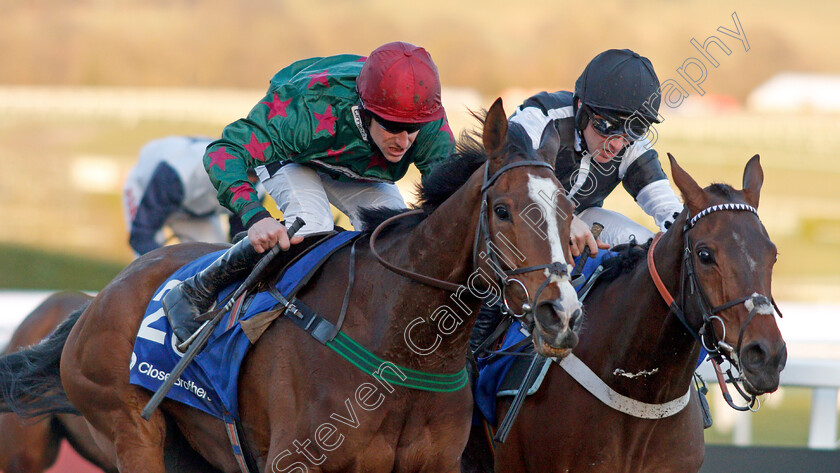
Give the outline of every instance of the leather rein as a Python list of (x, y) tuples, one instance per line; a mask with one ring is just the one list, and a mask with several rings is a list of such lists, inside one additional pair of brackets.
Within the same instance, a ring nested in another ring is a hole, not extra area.
[[(473, 267), (478, 269), (479, 257), (487, 259), (502, 289), (503, 310), (507, 310), (511, 315), (521, 317), (531, 312), (541, 292), (548, 285), (552, 275), (560, 277), (569, 277), (568, 265), (558, 262), (521, 268), (510, 268), (510, 264), (504, 264), (510, 269), (503, 269), (496, 245), (492, 243), (489, 227), (488, 203), (487, 194), (489, 190), (503, 173), (516, 168), (527, 166), (544, 167), (553, 170), (553, 166), (545, 162), (536, 160), (526, 160), (506, 164), (489, 177), (489, 161), (484, 164), (484, 178), (481, 190), (481, 208), (473, 248)], [(464, 284), (458, 284), (424, 275), (402, 268), (388, 262), (376, 251), (375, 244), (380, 232), (398, 219), (424, 213), (424, 209), (414, 209), (391, 217), (379, 224), (370, 236), (370, 249), (375, 258), (390, 271), (423, 284), (455, 293), (464, 289)], [(527, 290), (522, 282), (512, 276), (548, 268), (548, 275), (531, 300)], [(505, 289), (515, 281), (525, 293), (525, 301), (522, 308), (523, 314), (516, 314), (508, 305), (505, 294)], [(508, 261), (502, 257), (502, 261)]]
[[(656, 268), (654, 258), (654, 250), (663, 235), (662, 231), (655, 236), (647, 253), (647, 263), (650, 275), (662, 298), (692, 336), (708, 353), (715, 370), (724, 398), (731, 407), (739, 411), (758, 410), (760, 403), (756, 396), (747, 393), (739, 383), (744, 381), (740, 374), (739, 355), (746, 327), (757, 313), (767, 313), (766, 308), (772, 306), (781, 318), (782, 315), (772, 297), (757, 293), (743, 297), (712, 307), (705, 292), (699, 282), (688, 232), (694, 227), (699, 219), (714, 212), (726, 210), (750, 212), (758, 216), (757, 210), (750, 205), (738, 203), (729, 203), (710, 206), (691, 218), (687, 217), (683, 232), (683, 254), (681, 266), (680, 294), (681, 304), (677, 303), (665, 286)], [(743, 303), (748, 308), (749, 314), (741, 326), (737, 344), (735, 348), (725, 342), (725, 323), (718, 313)], [(695, 330), (687, 321), (683, 310), (686, 306), (689, 294), (695, 296), (702, 313), (702, 324), (699, 330)], [(747, 406), (739, 406), (734, 403), (727, 389), (727, 383), (731, 383), (746, 402)], [(723, 336), (718, 340), (714, 328), (715, 319), (719, 322), (723, 330)], [(720, 365), (725, 359), (729, 362), (730, 366), (726, 371), (726, 381)], [(737, 370), (737, 374), (732, 373), (732, 366)]]

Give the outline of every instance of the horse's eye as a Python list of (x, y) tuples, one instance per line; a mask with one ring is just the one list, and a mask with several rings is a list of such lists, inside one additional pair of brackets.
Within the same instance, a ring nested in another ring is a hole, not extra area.
[(702, 248), (697, 250), (697, 255), (700, 262), (704, 264), (712, 264), (714, 260), (711, 250), (706, 248)]
[(494, 207), (494, 211), (497, 216), (500, 220), (507, 221), (509, 221), (511, 217), (509, 211), (506, 206), (502, 205), (498, 205)]

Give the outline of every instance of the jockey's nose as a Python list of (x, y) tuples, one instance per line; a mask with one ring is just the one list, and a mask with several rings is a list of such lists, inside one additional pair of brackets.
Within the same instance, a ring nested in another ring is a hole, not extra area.
[(607, 143), (610, 149), (614, 154), (619, 152), (623, 148), (627, 142), (620, 136), (616, 136), (610, 138)]
[(404, 148), (408, 146), (409, 143), (408, 134), (405, 130), (395, 135), (395, 137), (397, 145)]

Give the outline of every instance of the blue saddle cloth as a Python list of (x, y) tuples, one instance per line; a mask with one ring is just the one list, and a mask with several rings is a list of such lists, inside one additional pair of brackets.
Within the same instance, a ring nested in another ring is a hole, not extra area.
[[(479, 374), (474, 393), (475, 403), (481, 413), (491, 424), (496, 425), (496, 403), (497, 393), (504, 379), (517, 357), (511, 356), (494, 357), (488, 364), (488, 356), (477, 360)], [(507, 351), (511, 347), (525, 338), (525, 334), (520, 331), (521, 326), (518, 321), (514, 321), (509, 328), (504, 337), (500, 351)], [(602, 262), (615, 254), (607, 250), (599, 250), (598, 256), (587, 259), (581, 272), (587, 281)], [(516, 350), (520, 352), (532, 348), (526, 345)]]
[[(207, 345), (187, 368), (166, 396), (224, 420), (232, 417), (238, 420), (238, 377), (241, 363), (251, 344), (238, 323), (230, 323), (235, 314), (227, 313), (217, 326)], [(204, 256), (180, 268), (158, 289), (148, 307), (136, 338), (130, 366), (130, 382), (153, 391), (157, 390), (183, 355), (175, 349), (170, 326), (161, 304), (162, 296), (176, 284), (207, 267), (222, 254), (223, 250)], [(338, 234), (312, 249), (286, 270), (276, 287), (286, 298), (311, 269), (336, 250), (356, 237), (360, 233), (347, 231)], [(240, 314), (239, 320), (244, 320), (275, 307), (279, 303), (269, 292), (256, 294), (250, 302), (244, 314)], [(236, 282), (219, 293), (219, 301), (230, 294), (240, 284)]]

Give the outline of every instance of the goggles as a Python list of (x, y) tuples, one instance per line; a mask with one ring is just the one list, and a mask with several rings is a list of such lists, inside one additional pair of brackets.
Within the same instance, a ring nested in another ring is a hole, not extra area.
[(647, 134), (648, 126), (642, 119), (633, 117), (618, 117), (614, 119), (607, 118), (599, 115), (596, 115), (594, 111), (589, 111), (589, 121), (592, 125), (594, 130), (599, 134), (606, 137), (618, 135), (624, 135), (630, 139), (630, 141), (635, 141), (641, 139)]
[(405, 123), (386, 120), (374, 114), (372, 114), (373, 119), (382, 129), (391, 134), (399, 134), (403, 132), (410, 134), (414, 133), (420, 130), (427, 123)]

